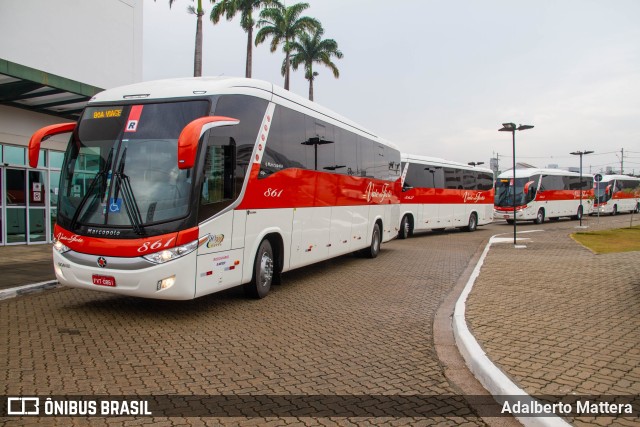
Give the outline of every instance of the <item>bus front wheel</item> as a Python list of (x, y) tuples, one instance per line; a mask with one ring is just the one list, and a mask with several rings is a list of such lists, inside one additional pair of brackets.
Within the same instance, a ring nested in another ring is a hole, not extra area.
[(543, 209), (541, 207), (538, 212), (534, 221), (535, 224), (542, 224), (544, 221), (545, 217), (545, 213)]
[(258, 299), (264, 298), (269, 293), (274, 275), (274, 258), (271, 243), (265, 239), (261, 243), (257, 252), (254, 264), (253, 278), (251, 282), (243, 285), (244, 292), (247, 296)]

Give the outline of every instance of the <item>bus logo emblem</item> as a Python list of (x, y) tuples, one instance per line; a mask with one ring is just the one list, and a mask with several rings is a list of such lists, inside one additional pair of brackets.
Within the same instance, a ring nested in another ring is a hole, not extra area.
[(107, 260), (103, 257), (99, 257), (97, 260), (97, 265), (102, 268), (105, 268), (107, 265)]
[(221, 246), (224, 239), (224, 234), (221, 234), (213, 236), (209, 235), (208, 241), (206, 245), (208, 247), (206, 248), (211, 248)]

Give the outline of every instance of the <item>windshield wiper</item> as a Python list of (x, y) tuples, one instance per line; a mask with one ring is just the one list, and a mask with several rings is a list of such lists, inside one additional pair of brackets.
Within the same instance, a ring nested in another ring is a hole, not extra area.
[(87, 202), (92, 194), (94, 189), (99, 181), (102, 181), (107, 173), (106, 168), (105, 170), (98, 172), (89, 186), (85, 194), (79, 203), (76, 209), (70, 225), (71, 230), (74, 230), (79, 218), (81, 212), (84, 206)]
[(122, 191), (126, 212), (135, 233), (139, 235), (144, 234), (144, 229), (142, 225), (142, 220), (141, 213), (131, 186), (128, 176), (123, 172), (124, 168), (127, 148), (125, 146), (123, 153), (117, 172), (114, 175), (116, 179), (115, 185), (116, 184), (114, 196), (117, 200), (118, 192)]
[(509, 194), (508, 187), (505, 191), (502, 192), (498, 199), (496, 204), (499, 206), (503, 206), (503, 205), (506, 201)]

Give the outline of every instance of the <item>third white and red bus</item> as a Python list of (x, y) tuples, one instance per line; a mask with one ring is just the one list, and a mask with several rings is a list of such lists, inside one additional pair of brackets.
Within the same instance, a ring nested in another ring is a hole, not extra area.
[[(513, 212), (514, 192), (515, 194), (515, 213), (516, 220), (531, 220), (539, 225), (547, 219), (557, 219), (561, 217), (570, 217), (574, 219), (580, 219), (583, 215), (591, 212), (593, 204), (593, 176), (584, 174), (581, 176), (577, 173), (556, 169), (523, 168), (516, 170), (515, 183), (512, 170), (504, 172), (498, 176), (495, 186), (495, 207), (494, 218), (505, 218), (509, 224), (514, 220)], [(582, 198), (582, 206), (579, 204)]]
[(601, 181), (594, 183), (595, 201), (595, 208), (594, 212), (605, 214), (615, 215), (620, 212), (638, 212), (640, 209), (640, 178), (624, 175), (603, 175)]

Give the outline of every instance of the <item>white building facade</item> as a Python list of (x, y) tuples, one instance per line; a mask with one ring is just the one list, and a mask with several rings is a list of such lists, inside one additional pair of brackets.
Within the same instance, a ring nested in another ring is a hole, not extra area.
[(142, 36), (143, 14), (142, 0), (1, 0), (0, 8), (0, 245), (51, 243), (55, 220), (60, 169), (69, 135), (55, 137), (42, 143), (38, 168), (28, 168), (27, 145), (32, 132), (46, 125), (77, 120), (87, 100), (103, 89), (142, 81)]

